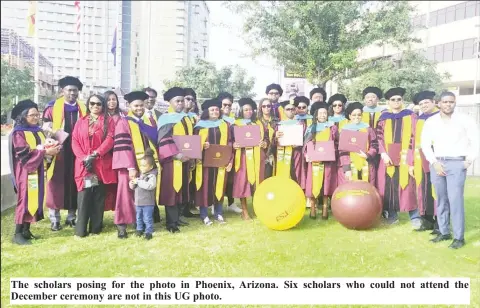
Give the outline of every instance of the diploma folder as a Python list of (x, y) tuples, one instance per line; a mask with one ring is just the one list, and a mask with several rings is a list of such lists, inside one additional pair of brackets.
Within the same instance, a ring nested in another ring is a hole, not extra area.
[(278, 127), (278, 131), (283, 132), (283, 136), (278, 139), (280, 147), (281, 146), (303, 146), (303, 125), (295, 124), (297, 125), (281, 125)]
[(229, 164), (232, 154), (232, 147), (230, 146), (218, 145), (214, 144), (210, 144), (209, 148), (205, 149), (204, 153), (203, 166), (206, 167), (214, 167), (216, 168), (221, 167), (225, 167)]
[(333, 141), (317, 141), (315, 144), (311, 141), (307, 143), (307, 154), (311, 162), (317, 162), (334, 161), (336, 160), (335, 155), (335, 149)]
[(243, 126), (234, 126), (234, 132), (235, 142), (239, 143), (241, 148), (246, 147), (250, 147), (259, 146), (259, 144), (261, 140), (261, 134), (260, 127), (257, 125), (247, 125)]
[(364, 132), (355, 131), (349, 130), (342, 130), (340, 134), (339, 147), (338, 146), (339, 151), (354, 152), (359, 153), (357, 152), (363, 151), (365, 154), (367, 151), (367, 147), (368, 133)]
[(183, 136), (173, 136), (173, 139), (177, 147), (181, 153), (185, 156), (189, 158), (196, 159), (202, 159), (202, 155), (201, 138), (199, 135), (187, 135)]

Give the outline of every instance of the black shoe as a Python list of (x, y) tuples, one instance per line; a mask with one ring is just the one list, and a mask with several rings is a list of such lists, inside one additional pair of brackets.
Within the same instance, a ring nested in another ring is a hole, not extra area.
[(181, 226), (188, 226), (189, 224), (189, 223), (180, 219), (178, 221), (178, 225)]
[(137, 237), (142, 237), (143, 235), (143, 231), (137, 230), (135, 234)]
[(435, 229), (429, 234), (433, 235), (437, 235), (441, 234), (439, 230), (437, 229)]
[(452, 243), (449, 246), (449, 248), (453, 249), (457, 249), (463, 247), (465, 245), (465, 241), (464, 240), (460, 240), (454, 239)]
[(118, 230), (118, 238), (121, 239), (126, 239), (128, 236), (127, 231), (125, 230)]
[(435, 238), (430, 240), (431, 242), (436, 243), (442, 241), (444, 241), (452, 239), (452, 236), (450, 234), (446, 235), (445, 235), (440, 234), (435, 237)]
[(427, 231), (429, 230), (433, 230), (433, 226), (434, 225), (423, 222), (419, 228), (418, 229), (414, 229), (414, 231), (419, 232)]
[(192, 213), (189, 211), (187, 211), (181, 215), (187, 218), (193, 218), (198, 217), (201, 215)]
[(146, 233), (145, 236), (146, 241), (147, 240), (151, 240), (152, 238), (152, 234), (150, 233)]
[(68, 226), (73, 227), (71, 228), (75, 227), (76, 223), (74, 219), (72, 220), (67, 220), (65, 221), (65, 225)]
[(14, 235), (12, 242), (19, 245), (31, 245), (31, 242), (24, 237), (22, 233), (18, 233)]
[(22, 235), (23, 235), (24, 238), (28, 240), (34, 239), (35, 240), (39, 238), (39, 237), (33, 235), (30, 230), (24, 230)]
[(166, 229), (171, 233), (175, 233), (180, 232), (180, 229), (177, 227), (171, 227)]
[(52, 223), (51, 226), (51, 230), (53, 231), (57, 231), (62, 230), (62, 228), (59, 222), (55, 222), (57, 223)]

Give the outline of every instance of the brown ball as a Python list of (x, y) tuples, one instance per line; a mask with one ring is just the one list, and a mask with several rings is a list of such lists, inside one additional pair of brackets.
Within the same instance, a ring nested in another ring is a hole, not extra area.
[(361, 181), (350, 181), (343, 184), (336, 189), (332, 197), (331, 204), (333, 215), (342, 225), (349, 229), (365, 230), (371, 228), (376, 225), (381, 215), (383, 206), (382, 205), (381, 197), (376, 188), (367, 182)]

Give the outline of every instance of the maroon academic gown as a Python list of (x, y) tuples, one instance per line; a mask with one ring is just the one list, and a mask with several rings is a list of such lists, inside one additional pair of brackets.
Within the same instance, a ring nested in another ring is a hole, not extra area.
[[(113, 139), (114, 129), (112, 117), (107, 119), (107, 133), (104, 138), (104, 116), (100, 115), (95, 125), (89, 128), (89, 114), (78, 121), (74, 129), (72, 136), (72, 149), (75, 155), (75, 167), (74, 172), (78, 191), (84, 190), (84, 179), (88, 173), (83, 164), (84, 159), (94, 151), (98, 153), (97, 157), (93, 162), (93, 170), (101, 182), (106, 185), (110, 184), (117, 183), (117, 177), (116, 173), (112, 168), (112, 161), (113, 155), (112, 151), (114, 142)], [(104, 207), (114, 208), (114, 203)], [(107, 202), (115, 201), (111, 199)]]
[[(216, 205), (223, 204), (223, 196), (218, 200), (215, 193), (216, 193), (217, 174), (218, 168), (208, 167), (202, 167), (202, 185), (198, 191), (195, 185), (195, 204), (201, 207), (208, 207), (212, 205)], [(221, 133), (219, 127), (212, 127), (208, 129), (208, 134), (207, 141), (211, 144), (220, 144)], [(232, 135), (230, 131), (230, 124), (227, 123), (228, 127), (227, 132), (229, 135), (227, 138), (227, 145), (232, 146)], [(224, 185), (223, 192), (224, 194), (226, 189), (227, 183), (227, 175), (230, 174), (226, 172), (224, 176)], [(194, 128), (194, 134), (197, 135), (199, 134), (200, 128)], [(230, 163), (233, 163), (234, 157), (233, 154)], [(203, 156), (205, 155), (205, 151), (203, 151)], [(234, 172), (233, 171), (233, 166), (232, 169), (230, 173)], [(196, 182), (192, 180), (192, 184)]]
[[(391, 179), (387, 173), (387, 169), (382, 159), (380, 159), (377, 176), (377, 184), (380, 195), (383, 199), (384, 211), (408, 211), (415, 210), (417, 207), (415, 196), (415, 181), (413, 177), (408, 176), (408, 185), (402, 190), (399, 179), (399, 167), (395, 166), (395, 172)], [(393, 119), (392, 125), (393, 143), (401, 143), (402, 135), (402, 118), (407, 115), (412, 115), (412, 125), (409, 149), (407, 155), (407, 164), (413, 166), (414, 135), (416, 123), (416, 117), (412, 110), (404, 109), (399, 114), (394, 114), (387, 111), (383, 112), (377, 124), (376, 133), (379, 146), (379, 153), (387, 153), (384, 134), (385, 124), (385, 119)]]
[[(78, 104), (74, 106), (65, 103), (64, 108), (64, 131), (70, 134), (70, 136), (64, 141), (61, 152), (56, 157), (55, 169), (52, 178), (47, 184), (46, 204), (48, 208), (57, 210), (61, 209), (70, 210), (77, 210), (77, 189), (74, 177), (74, 155), (71, 146), (71, 134), (78, 119), (80, 110), (79, 112), (74, 109), (79, 109)], [(53, 105), (48, 105), (44, 111), (43, 118), (43, 122), (53, 122)]]
[[(117, 190), (117, 186), (118, 188), (117, 182), (109, 184), (105, 185), (106, 196), (105, 197), (105, 204), (104, 211), (114, 211), (115, 209)], [(113, 121), (113, 130), (115, 133), (115, 129), (120, 119), (124, 118), (124, 114), (121, 110), (120, 113), (121, 114), (117, 114), (110, 116)], [(113, 159), (113, 147), (111, 151), (112, 157)]]
[[(324, 176), (322, 188), (320, 192), (319, 198), (322, 196), (332, 196), (334, 191), (337, 187), (336, 179), (337, 181), (336, 174), (337, 170), (336, 161), (330, 162), (324, 162)], [(313, 171), (312, 166), (312, 162), (307, 163), (306, 176), (305, 191), (306, 197), (312, 198), (315, 197), (312, 192), (313, 185), (312, 178)], [(338, 132), (337, 127), (334, 125), (330, 127), (330, 135), (329, 140), (334, 141), (335, 147), (337, 149), (338, 137)], [(303, 150), (305, 155), (307, 154), (306, 150), (306, 146), (305, 144)], [(312, 138), (307, 139), (305, 143), (306, 143), (310, 140), (313, 140), (313, 135)]]
[[(15, 224), (21, 224), (25, 222), (32, 223), (44, 219), (43, 208), (43, 198), (45, 197), (44, 184), (44, 176), (45, 172), (44, 167), (44, 159), (45, 151), (43, 150), (31, 149), (27, 143), (24, 132), (20, 130), (12, 132), (12, 143), (13, 147), (11, 155), (12, 155), (15, 181), (17, 193), (17, 205), (15, 211)], [(27, 193), (28, 181), (28, 174), (35, 171), (36, 169), (39, 176), (38, 180), (39, 186), (39, 206), (36, 212), (32, 217), (28, 211), (28, 197)], [(37, 132), (33, 132), (38, 145), (41, 144), (41, 140)]]
[[(376, 185), (376, 167), (375, 162), (378, 152), (378, 143), (375, 131), (370, 127), (368, 127), (367, 130), (368, 135), (369, 147), (368, 151), (366, 152), (369, 169), (368, 182), (374, 186)], [(343, 184), (348, 181), (345, 176), (345, 172), (351, 171), (351, 165), (350, 152), (339, 151), (339, 155), (341, 167), (338, 171), (338, 186)], [(362, 176), (360, 170), (358, 178)]]
[[(246, 156), (246, 152), (245, 148), (241, 148), (240, 165), (238, 171), (236, 171), (236, 166), (233, 167), (231, 172), (234, 172), (233, 179), (233, 185), (232, 194), (233, 198), (245, 198), (252, 197), (255, 191), (256, 185), (251, 185), (248, 181), (247, 173)], [(265, 152), (260, 148), (260, 160), (259, 181), (260, 183), (264, 180), (265, 166)], [(233, 130), (235, 125), (231, 125), (231, 134), (234, 140)], [(233, 152), (233, 159), (235, 162), (236, 149)], [(251, 123), (247, 125), (252, 125)], [(268, 134), (267, 139), (268, 141)], [(264, 138), (265, 141), (265, 135)]]

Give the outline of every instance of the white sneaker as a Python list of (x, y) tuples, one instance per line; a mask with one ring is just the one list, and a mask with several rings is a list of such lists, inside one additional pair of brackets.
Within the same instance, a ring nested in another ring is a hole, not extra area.
[(221, 224), (225, 224), (226, 222), (223, 217), (222, 215), (218, 215), (217, 219), (216, 220)]
[(228, 210), (236, 213), (242, 213), (242, 210), (234, 203), (232, 203), (232, 204), (228, 206)]
[(211, 220), (207, 217), (203, 220), (203, 221), (206, 226), (209, 226), (213, 224)]

